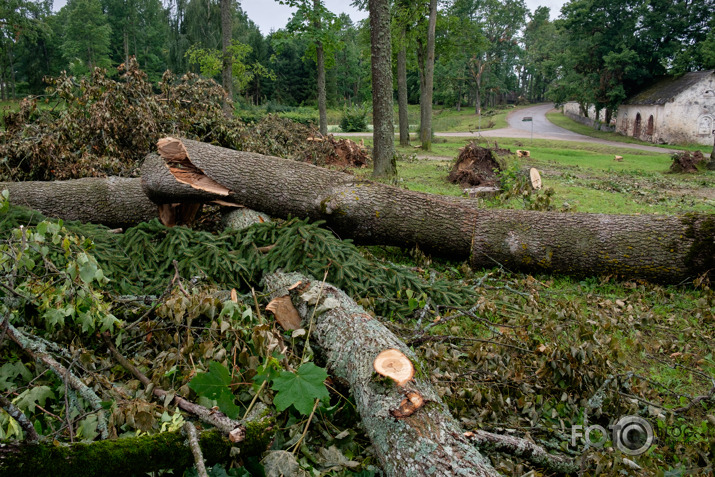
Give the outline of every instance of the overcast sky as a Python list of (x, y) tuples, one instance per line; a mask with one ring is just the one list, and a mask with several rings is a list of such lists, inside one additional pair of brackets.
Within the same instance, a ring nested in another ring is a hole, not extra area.
[[(257, 24), (263, 34), (267, 34), (272, 30), (277, 30), (284, 27), (295, 9), (280, 4), (274, 0), (238, 0), (243, 10), (247, 13), (249, 18)], [(327, 8), (335, 14), (346, 13), (356, 22), (367, 17), (367, 12), (361, 11), (351, 6), (352, 0), (324, 0)], [(540, 5), (550, 7), (552, 20), (559, 15), (560, 9), (566, 0), (526, 0), (527, 7), (533, 12)], [(66, 4), (66, 0), (55, 0), (53, 9), (57, 11)]]
[[(247, 13), (248, 17), (256, 23), (264, 35), (272, 30), (277, 30), (285, 26), (292, 13), (295, 9), (287, 6), (281, 5), (276, 1), (272, 0), (238, 0), (243, 10)], [(341, 13), (347, 13), (355, 23), (356, 22), (367, 17), (367, 12), (359, 10), (351, 6), (352, 0), (324, 0), (327, 8), (337, 15)], [(558, 17), (561, 7), (565, 2), (565, 0), (526, 0), (526, 4), (530, 11), (534, 11), (539, 6), (548, 6), (551, 10), (551, 15), (552, 19)]]

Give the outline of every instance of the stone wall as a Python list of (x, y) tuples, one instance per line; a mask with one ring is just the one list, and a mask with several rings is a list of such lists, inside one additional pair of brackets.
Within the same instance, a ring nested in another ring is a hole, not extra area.
[(599, 120), (595, 121), (596, 112), (593, 106), (589, 106), (588, 117), (585, 117), (581, 114), (581, 110), (579, 104), (575, 102), (569, 102), (564, 104), (562, 108), (564, 115), (575, 121), (593, 128), (599, 130), (612, 132), (616, 130), (613, 124), (609, 125), (605, 123), (605, 110), (601, 110), (599, 116)]

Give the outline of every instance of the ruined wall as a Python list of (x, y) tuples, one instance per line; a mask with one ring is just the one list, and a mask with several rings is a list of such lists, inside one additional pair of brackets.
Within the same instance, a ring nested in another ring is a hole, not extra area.
[(645, 104), (623, 105), (619, 108), (616, 121), (616, 129), (618, 133), (657, 143), (697, 143), (707, 145), (713, 144), (713, 130), (715, 130), (715, 75), (710, 75), (692, 87), (682, 92), (663, 105), (649, 105)]

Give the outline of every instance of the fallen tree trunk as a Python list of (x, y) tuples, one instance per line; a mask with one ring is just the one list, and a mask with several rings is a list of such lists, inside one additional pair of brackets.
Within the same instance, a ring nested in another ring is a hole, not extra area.
[(429, 372), (420, 366), (417, 358), (408, 346), (340, 290), (331, 285), (296, 274), (275, 273), (264, 278), (266, 290), (274, 301), (281, 299), (281, 310), (273, 308), (278, 320), (297, 311), (289, 308), (292, 299), (305, 328), (311, 328), (311, 345), (322, 354), (333, 377), (348, 384), (364, 426), (387, 476), (500, 476), (472, 442), (484, 443), (489, 449), (529, 460), (540, 467), (556, 473), (574, 473), (578, 467), (567, 457), (548, 454), (543, 448), (518, 438), (470, 432), (465, 433), (451, 415), (431, 383)]
[(333, 307), (322, 313), (315, 313), (311, 339), (315, 340), (327, 362), (331, 375), (348, 383), (364, 426), (387, 476), (495, 476), (499, 475), (484, 456), (469, 442), (430, 383), (428, 374), (419, 369), (413, 378), (402, 384), (376, 374), (372, 364), (382, 351), (393, 349), (404, 355), (407, 361), (417, 364), (417, 359), (409, 348), (341, 291), (330, 285), (311, 280), (302, 275), (277, 273), (265, 278), (266, 288), (273, 298), (290, 294), (304, 323), (310, 321), (315, 305)]
[[(105, 477), (114, 476), (118, 477), (170, 469), (174, 469), (179, 476), (187, 469), (194, 465), (194, 457), (181, 430), (137, 437), (106, 440), (68, 445), (57, 445), (52, 442), (29, 444), (0, 444), (0, 475), (11, 475), (15, 477), (30, 477), (45, 476), (61, 477), (90, 476)], [(230, 460), (231, 446), (237, 446), (217, 430), (201, 432), (199, 439), (205, 461), (209, 465)]]
[[(414, 192), (368, 181), (361, 181), (350, 175), (294, 161), (252, 153), (240, 152), (189, 140), (163, 142), (169, 152), (158, 149), (167, 167), (163, 170), (156, 162), (162, 160), (155, 155), (148, 156), (142, 170), (145, 192), (155, 203), (170, 203), (201, 200), (206, 196), (240, 203), (250, 208), (281, 217), (293, 216), (324, 220), (339, 237), (354, 239), (357, 243), (408, 246), (418, 245), (423, 250), (453, 259), (468, 260), (473, 267), (491, 267), (498, 264), (517, 270), (587, 276), (610, 274), (628, 278), (643, 278), (660, 282), (678, 283), (715, 269), (715, 215), (664, 216), (660, 215), (615, 215), (484, 209), (477, 209), (471, 201)], [(181, 182), (185, 195), (178, 191), (176, 182)]]
[(0, 182), (0, 191), (8, 189), (10, 196), (10, 202), (37, 210), (48, 217), (104, 224), (110, 227), (129, 227), (158, 216), (158, 208), (143, 193), (140, 179), (111, 177), (107, 178), (88, 178), (65, 181), (41, 182)]

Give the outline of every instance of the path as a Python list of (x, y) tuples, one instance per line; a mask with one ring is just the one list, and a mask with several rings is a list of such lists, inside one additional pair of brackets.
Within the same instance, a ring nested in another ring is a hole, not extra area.
[[(546, 113), (554, 109), (553, 103), (546, 103), (512, 111), (507, 117), (508, 128), (481, 131), (482, 137), (498, 137), (521, 138), (527, 139), (531, 138), (533, 124), (533, 138), (540, 139), (586, 142), (621, 147), (627, 149), (636, 149), (651, 152), (673, 154), (678, 150), (645, 145), (625, 143), (595, 138), (573, 132), (555, 125), (547, 119)], [(469, 137), (478, 136), (478, 133), (436, 133), (440, 136), (451, 137)], [(532, 117), (532, 122), (521, 121), (525, 117)]]
[[(512, 111), (507, 117), (508, 128), (484, 130), (480, 132), (436, 132), (435, 135), (441, 137), (487, 137), (501, 137), (530, 139), (532, 135), (532, 124), (533, 122), (533, 138), (540, 139), (567, 141), (575, 141), (608, 145), (628, 149), (634, 149), (657, 153), (672, 154), (679, 151), (674, 149), (604, 140), (583, 135), (573, 132), (555, 125), (546, 118), (546, 113), (554, 109), (553, 103), (546, 103)], [(371, 133), (334, 133), (339, 136), (371, 136)], [(532, 117), (532, 122), (525, 122), (521, 120), (525, 117)]]

